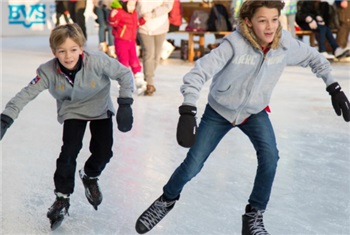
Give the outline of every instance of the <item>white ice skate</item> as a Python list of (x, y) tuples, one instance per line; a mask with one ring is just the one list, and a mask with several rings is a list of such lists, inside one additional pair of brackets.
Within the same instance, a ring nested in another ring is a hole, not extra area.
[(147, 83), (144, 79), (144, 74), (140, 72), (139, 72), (134, 75), (135, 79), (136, 90), (138, 95), (142, 95), (146, 91), (146, 87)]

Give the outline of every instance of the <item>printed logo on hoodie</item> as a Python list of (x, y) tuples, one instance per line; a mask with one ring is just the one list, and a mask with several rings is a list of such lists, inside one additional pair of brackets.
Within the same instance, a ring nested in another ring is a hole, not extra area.
[(243, 54), (243, 55), (233, 58), (235, 59), (231, 62), (234, 64), (240, 64), (253, 65), (257, 63), (257, 59), (258, 57), (257, 55)]

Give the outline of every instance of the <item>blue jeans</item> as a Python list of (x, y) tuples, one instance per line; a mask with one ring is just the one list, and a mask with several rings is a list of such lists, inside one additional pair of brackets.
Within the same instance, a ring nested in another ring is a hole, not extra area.
[(318, 27), (315, 31), (319, 33), (318, 38), (319, 48), (319, 52), (325, 52), (326, 50), (326, 39), (327, 39), (333, 50), (334, 52), (338, 45), (335, 39), (331, 30), (328, 26), (322, 25), (318, 25)]
[[(247, 135), (255, 148), (257, 155), (258, 165), (256, 175), (252, 192), (248, 201), (254, 207), (258, 209), (265, 209), (269, 200), (279, 157), (274, 132), (268, 116), (267, 112), (264, 110), (259, 113), (251, 116), (247, 121), (237, 127)], [(199, 126), (197, 131), (196, 142), (190, 149), (185, 159), (177, 169), (176, 169), (163, 189), (165, 198), (173, 199), (178, 198), (185, 184), (199, 173), (208, 157), (228, 131), (235, 127), (229, 122), (221, 116), (208, 105), (207, 105)], [(232, 154), (236, 153), (232, 148)]]
[[(112, 34), (112, 26), (108, 25), (108, 18), (110, 11), (106, 6), (101, 6), (103, 7), (94, 7), (93, 11), (97, 16), (97, 21), (99, 25), (98, 34), (99, 38), (99, 42), (101, 43), (106, 41), (108, 46), (113, 46), (114, 44), (114, 38)], [(107, 32), (107, 41), (106, 38), (106, 30)]]

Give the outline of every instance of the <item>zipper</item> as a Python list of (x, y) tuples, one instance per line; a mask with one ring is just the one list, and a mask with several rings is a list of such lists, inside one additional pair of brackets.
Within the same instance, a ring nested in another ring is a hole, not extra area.
[[(240, 115), (241, 112), (246, 105), (252, 93), (254, 85), (257, 79), (257, 76), (261, 70), (262, 66), (265, 61), (266, 57), (266, 53), (265, 55), (262, 51), (259, 52), (264, 55), (262, 55), (262, 61), (261, 59), (260, 64), (257, 70), (256, 71), (253, 75), (253, 77), (250, 81), (248, 85), (249, 89), (250, 88), (247, 95), (246, 96), (243, 102), (238, 109), (237, 116), (236, 114), (236, 118), (233, 122), (234, 125), (236, 125), (236, 121)], [(241, 124), (240, 122), (238, 125)]]
[(126, 29), (126, 25), (123, 25), (123, 28), (121, 32), (120, 37), (123, 37), (124, 34)]

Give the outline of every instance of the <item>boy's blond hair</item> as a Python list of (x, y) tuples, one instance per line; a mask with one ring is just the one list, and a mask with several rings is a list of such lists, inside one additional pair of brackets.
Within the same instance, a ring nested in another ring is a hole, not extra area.
[(86, 41), (84, 34), (80, 27), (80, 26), (75, 23), (71, 24), (61, 25), (54, 28), (51, 32), (49, 40), (51, 50), (54, 51), (61, 45), (64, 43), (67, 38), (71, 39), (81, 47), (83, 47)]

